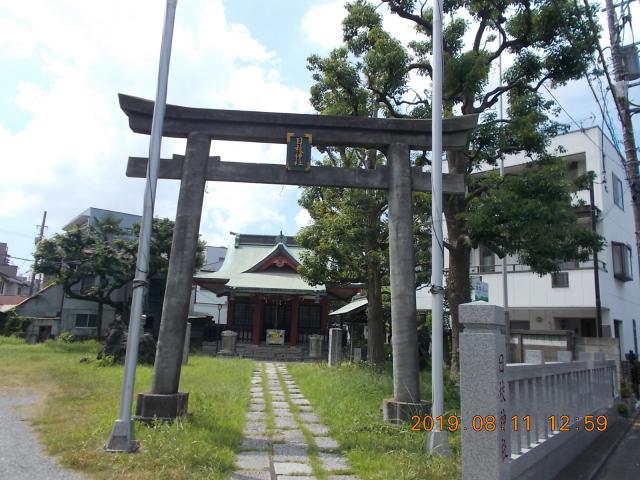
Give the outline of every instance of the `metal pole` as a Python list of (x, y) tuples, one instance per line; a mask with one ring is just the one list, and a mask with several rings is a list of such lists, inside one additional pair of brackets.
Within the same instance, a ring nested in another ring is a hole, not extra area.
[[(443, 354), (443, 297), (444, 291), (443, 284), (444, 250), (442, 221), (442, 86), (443, 66), (442, 47), (442, 11), (441, 0), (433, 0), (433, 27), (432, 36), (433, 50), (432, 65), (433, 69), (432, 82), (432, 237), (432, 387), (432, 415), (434, 419), (444, 415)], [(447, 429), (440, 430), (437, 420), (430, 434), (428, 447), (431, 454), (443, 456), (449, 455)]]
[[(505, 254), (502, 260), (502, 272), (503, 294), (503, 300), (505, 320), (506, 358), (507, 356), (507, 362), (511, 362), (511, 334), (509, 314), (508, 307), (509, 307), (508, 298), (508, 278), (507, 267), (508, 269), (507, 255)], [(500, 95), (499, 100), (499, 119), (503, 120), (503, 95)], [(499, 73), (499, 81), (501, 87), (502, 85), (502, 65), (501, 54), (498, 59)], [(503, 178), (505, 174), (504, 165), (504, 159), (501, 155), (500, 162), (500, 174)]]
[[(44, 211), (43, 216), (42, 222), (40, 226), (40, 230), (38, 238), (36, 242), (36, 246), (43, 239), (45, 226), (46, 221), (47, 211)], [(34, 268), (32, 268), (32, 273), (29, 292), (29, 296), (32, 296), (34, 291), (34, 286), (36, 278), (35, 263), (34, 261)]]
[[(594, 247), (592, 252), (593, 260), (594, 285), (595, 291), (596, 313), (596, 337), (602, 337), (602, 313), (600, 292), (599, 271), (598, 249)], [(590, 193), (590, 207), (591, 227), (593, 232), (597, 232), (597, 224), (595, 200), (594, 187), (594, 182), (592, 178), (589, 189)]]
[(131, 416), (135, 379), (144, 291), (147, 284), (147, 275), (149, 260), (149, 253), (159, 160), (166, 101), (168, 77), (174, 23), (177, 0), (167, 0), (160, 56), (156, 96), (152, 124), (149, 153), (149, 162), (144, 197), (143, 214), (139, 240), (136, 269), (136, 275), (133, 281), (133, 289), (122, 390), (118, 417), (114, 423), (106, 450), (113, 452), (137, 452), (138, 444), (134, 438), (133, 422)]
[(216, 354), (217, 356), (219, 350), (220, 330), (219, 325), (220, 327), (220, 320), (222, 304), (217, 304), (218, 312), (217, 326), (216, 333)]

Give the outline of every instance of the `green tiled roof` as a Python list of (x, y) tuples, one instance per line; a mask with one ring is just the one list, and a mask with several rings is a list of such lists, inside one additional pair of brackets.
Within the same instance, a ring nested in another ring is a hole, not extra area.
[(303, 248), (280, 243), (275, 245), (261, 245), (241, 244), (229, 249), (221, 269), (216, 272), (198, 272), (193, 278), (200, 284), (212, 283), (225, 284), (228, 289), (240, 291), (255, 292), (295, 293), (315, 295), (327, 292), (324, 285), (311, 286), (307, 283), (296, 273), (285, 267), (278, 271), (248, 272), (253, 267), (265, 260), (276, 252), (279, 247), (283, 249), (298, 262), (300, 262), (300, 255), (304, 250)]

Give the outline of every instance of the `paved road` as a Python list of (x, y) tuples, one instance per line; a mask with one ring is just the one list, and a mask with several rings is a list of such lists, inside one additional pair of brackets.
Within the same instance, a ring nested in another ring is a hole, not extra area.
[(45, 455), (43, 447), (39, 443), (26, 418), (26, 414), (28, 407), (36, 402), (37, 398), (33, 396), (6, 396), (6, 392), (0, 392), (0, 479), (27, 480), (45, 479), (50, 480), (81, 480), (83, 476), (63, 470), (52, 458)]
[(640, 478), (640, 416), (637, 416), (631, 428), (606, 462), (595, 478), (597, 480), (636, 480)]

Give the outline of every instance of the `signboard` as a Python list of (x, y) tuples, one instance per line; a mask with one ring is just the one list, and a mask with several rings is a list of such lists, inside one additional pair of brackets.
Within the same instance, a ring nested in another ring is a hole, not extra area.
[(287, 133), (287, 151), (286, 166), (287, 170), (296, 170), (309, 171), (311, 168), (311, 151), (312, 135), (308, 133), (307, 134)]
[(488, 283), (484, 282), (480, 280), (475, 280), (473, 284), (474, 288), (474, 301), (482, 301), (489, 302), (489, 288)]
[(266, 329), (266, 344), (274, 344), (283, 345), (285, 336), (285, 330), (275, 329)]

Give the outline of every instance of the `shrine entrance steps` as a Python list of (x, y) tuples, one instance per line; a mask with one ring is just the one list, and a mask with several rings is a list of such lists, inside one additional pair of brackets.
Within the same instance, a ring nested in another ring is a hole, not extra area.
[[(308, 346), (272, 345), (267, 345), (263, 343), (260, 345), (256, 345), (244, 343), (240, 343), (236, 345), (236, 356), (262, 361), (304, 361), (308, 360)], [(216, 342), (204, 342), (202, 348), (203, 354), (216, 356)]]
[(239, 356), (256, 360), (273, 361), (303, 361), (308, 353), (307, 348), (301, 346), (279, 345), (268, 345), (264, 343), (260, 345), (246, 344), (237, 344), (236, 349)]

